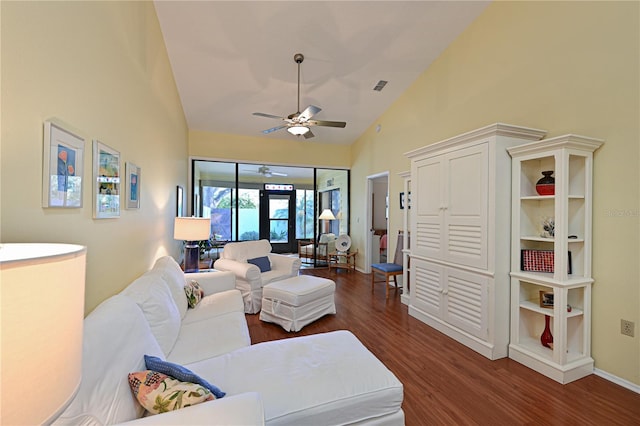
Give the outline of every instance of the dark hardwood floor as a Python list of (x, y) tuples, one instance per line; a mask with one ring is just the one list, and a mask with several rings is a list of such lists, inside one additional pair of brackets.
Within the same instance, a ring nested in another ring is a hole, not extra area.
[(325, 277), (336, 281), (336, 315), (326, 316), (295, 333), (286, 332), (278, 325), (261, 322), (258, 315), (247, 315), (252, 343), (343, 329), (351, 330), (404, 384), (404, 398), (403, 407), (408, 425), (640, 425), (640, 395), (597, 376), (593, 375), (566, 385), (562, 385), (510, 359), (491, 361), (408, 315), (407, 306), (401, 303), (399, 295), (392, 289), (389, 300), (385, 301), (383, 284), (377, 284), (376, 291), (371, 294), (369, 276), (361, 273), (323, 269), (307, 269), (300, 273)]

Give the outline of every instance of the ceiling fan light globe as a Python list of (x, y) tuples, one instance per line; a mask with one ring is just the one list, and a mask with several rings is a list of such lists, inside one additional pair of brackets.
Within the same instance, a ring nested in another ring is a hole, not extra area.
[(292, 134), (298, 136), (303, 135), (309, 131), (311, 129), (307, 128), (309, 127), (296, 125), (297, 126), (291, 126), (287, 128), (287, 131)]

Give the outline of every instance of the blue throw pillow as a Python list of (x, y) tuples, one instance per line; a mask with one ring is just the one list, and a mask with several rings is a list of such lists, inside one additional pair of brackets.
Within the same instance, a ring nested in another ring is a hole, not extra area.
[(172, 377), (182, 382), (187, 382), (199, 384), (208, 389), (216, 398), (221, 398), (227, 394), (186, 368), (180, 365), (166, 361), (154, 356), (144, 355), (146, 369), (158, 372)]
[(264, 257), (260, 257), (246, 260), (248, 263), (253, 264), (259, 267), (260, 271), (263, 272), (271, 271), (271, 266), (269, 258), (266, 256), (262, 256)]

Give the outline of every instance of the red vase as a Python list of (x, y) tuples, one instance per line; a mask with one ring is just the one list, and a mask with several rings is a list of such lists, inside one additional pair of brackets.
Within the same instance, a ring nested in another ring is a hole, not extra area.
[(545, 328), (540, 338), (541, 344), (546, 347), (553, 349), (553, 336), (550, 329), (550, 317), (549, 315), (545, 315)]
[(542, 171), (543, 176), (544, 177), (537, 181), (536, 186), (536, 190), (539, 195), (555, 195), (555, 178), (551, 175), (555, 172), (551, 171)]

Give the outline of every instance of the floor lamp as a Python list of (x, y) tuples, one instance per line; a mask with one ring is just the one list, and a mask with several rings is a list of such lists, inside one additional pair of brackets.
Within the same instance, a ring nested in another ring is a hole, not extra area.
[(48, 424), (54, 421), (70, 403), (78, 390), (81, 378), (86, 256), (86, 248), (78, 245), (64, 244), (0, 244), (1, 322), (2, 347), (0, 425), (30, 424)]
[(198, 242), (204, 240), (208, 240), (211, 233), (211, 223), (210, 218), (184, 217), (176, 217), (174, 224), (174, 239), (185, 241), (184, 268), (185, 272), (199, 272), (199, 249)]

